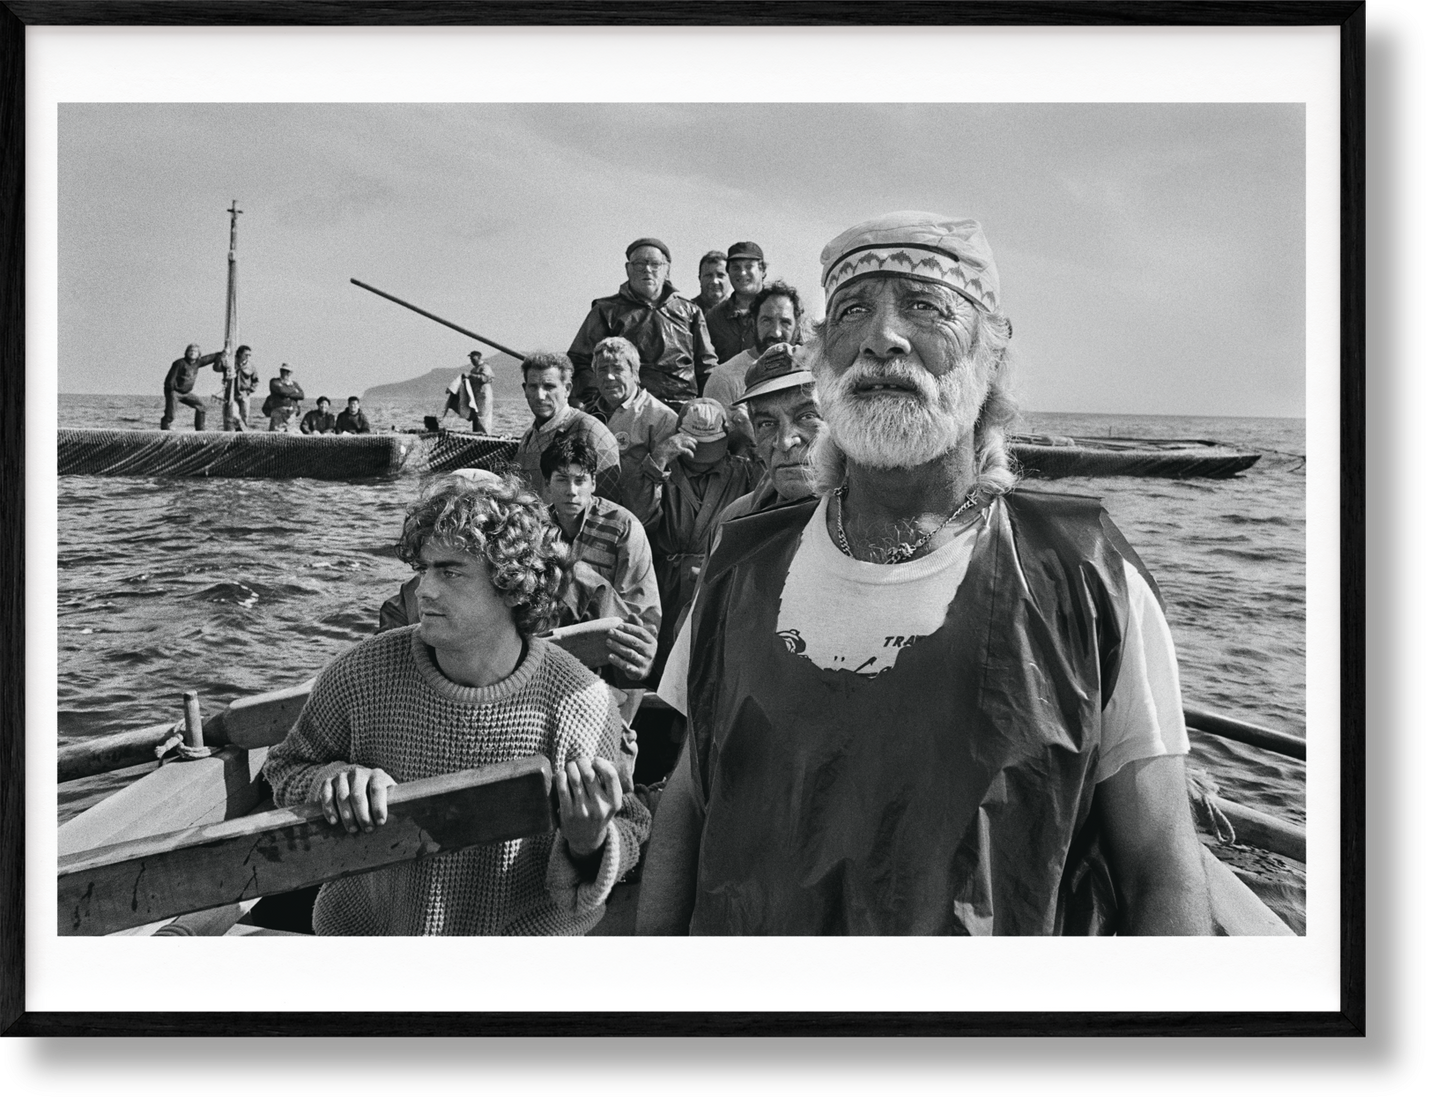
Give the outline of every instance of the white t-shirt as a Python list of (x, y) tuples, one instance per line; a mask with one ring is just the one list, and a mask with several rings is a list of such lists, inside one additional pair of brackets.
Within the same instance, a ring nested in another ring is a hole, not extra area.
[[(976, 524), (933, 552), (901, 565), (877, 565), (843, 556), (828, 536), (831, 497), (822, 500), (805, 528), (785, 581), (776, 630), (790, 649), (821, 667), (875, 675), (892, 667), (901, 648), (939, 630), (969, 564), (980, 532)], [(1143, 576), (1129, 563), (1124, 564), (1130, 611), (1116, 686), (1104, 710), (1098, 780), (1106, 780), (1131, 760), (1189, 752), (1173, 640), (1161, 609)], [(665, 667), (657, 695), (685, 715), (692, 617), (690, 613)]]

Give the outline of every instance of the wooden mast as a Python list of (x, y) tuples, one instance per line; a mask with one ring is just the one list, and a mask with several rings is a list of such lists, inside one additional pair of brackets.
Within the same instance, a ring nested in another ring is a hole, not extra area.
[(237, 203), (234, 198), (228, 211), (231, 215), (227, 271), (227, 287), (224, 340), (225, 366), (222, 389), (223, 403), (223, 427), (227, 429), (240, 428), (239, 417), (239, 383), (236, 367), (236, 354), (239, 326), (237, 281), (237, 218), (243, 212), (237, 208)]
[(237, 293), (237, 217), (243, 212), (236, 207), (237, 203), (233, 198), (232, 206), (228, 211), (231, 215), (227, 275), (227, 295), (225, 320), (224, 347), (229, 367), (234, 368), (234, 356), (237, 343), (237, 335), (239, 327)]

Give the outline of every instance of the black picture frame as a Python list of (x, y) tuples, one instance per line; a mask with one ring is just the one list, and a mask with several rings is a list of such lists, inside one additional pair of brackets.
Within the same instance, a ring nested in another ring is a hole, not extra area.
[[(4, 679), (0, 719), (0, 1029), (11, 1082), (36, 1081), (34, 1094), (420, 1097), (459, 1087), (455, 1094), (603, 1094), (1010, 1095), (1389, 1094), (1411, 1086), (1425, 1059), (1423, 901), (1423, 797), (1423, 636), (1399, 618), (1424, 604), (1409, 588), (1425, 582), (1422, 502), (1367, 481), (1366, 411), (1382, 391), (1391, 426), (1370, 443), (1378, 474), (1424, 476), (1404, 463), (1423, 454), (1423, 351), (1401, 350), (1414, 338), (1423, 345), (1423, 249), (1399, 223), (1423, 215), (1423, 166), (1375, 169), (1388, 132), (1406, 163), (1423, 156), (1423, 126), (1410, 131), (1409, 110), (1423, 111), (1423, 38), (1399, 5), (1326, 0), (1291, 3), (830, 3), (470, 3), (315, 0), (108, 0), (4, 0), (0, 5), (0, 432), (0, 613)], [(25, 607), (23, 603), (25, 350), (25, 25), (187, 25), (485, 25), (489, 23), (631, 25), (953, 25), (1333, 25), (1341, 28), (1341, 1009), (1332, 1013), (661, 1014), (237, 1013), (26, 1013), (23, 905)], [(1370, 233), (1370, 358), (1366, 352), (1366, 24), (1371, 14), (1413, 53), (1405, 66), (1370, 52), (1371, 142), (1371, 226), (1399, 231), (1388, 276), (1374, 255), (1381, 233)], [(374, 1056), (396, 1056), (400, 1041), (434, 1036), (402, 1072), (357, 1071)], [(1366, 890), (1366, 728), (1390, 754), (1371, 763), (1371, 808), (1368, 865), (1377, 889)], [(1421, 383), (1396, 386), (1413, 359)], [(328, 1037), (332, 1042), (275, 1042), (289, 1036)], [(1410, 963), (1423, 977), (1410, 989)], [(1371, 1013), (1366, 1024), (1367, 958)]]

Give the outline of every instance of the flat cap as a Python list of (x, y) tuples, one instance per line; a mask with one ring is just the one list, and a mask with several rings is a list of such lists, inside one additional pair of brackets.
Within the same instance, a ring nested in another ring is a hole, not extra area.
[(671, 262), (670, 250), (664, 242), (654, 237), (645, 237), (635, 240), (627, 246), (624, 257), (630, 259), (631, 254), (640, 247), (652, 247), (661, 252), (669, 263)]
[(856, 225), (834, 238), (821, 253), (822, 280), (828, 304), (839, 290), (855, 280), (875, 274), (898, 274), (943, 285), (956, 291), (987, 312), (998, 312), (1000, 284), (993, 254), (977, 220), (950, 218), (919, 211), (896, 211)]
[(767, 348), (748, 369), (745, 376), (745, 392), (736, 400), (740, 403), (765, 395), (814, 383), (814, 377), (811, 371), (801, 360), (803, 350), (801, 346), (784, 343), (778, 343)]

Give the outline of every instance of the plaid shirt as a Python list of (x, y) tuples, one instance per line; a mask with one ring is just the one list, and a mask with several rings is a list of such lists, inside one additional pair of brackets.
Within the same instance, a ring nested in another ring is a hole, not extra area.
[[(634, 621), (647, 628), (655, 637), (661, 620), (661, 602), (648, 539), (640, 521), (627, 509), (603, 497), (595, 496), (572, 543), (572, 556), (579, 562), (589, 565), (611, 585), (632, 614)], [(555, 508), (549, 508), (553, 521), (560, 525)]]

